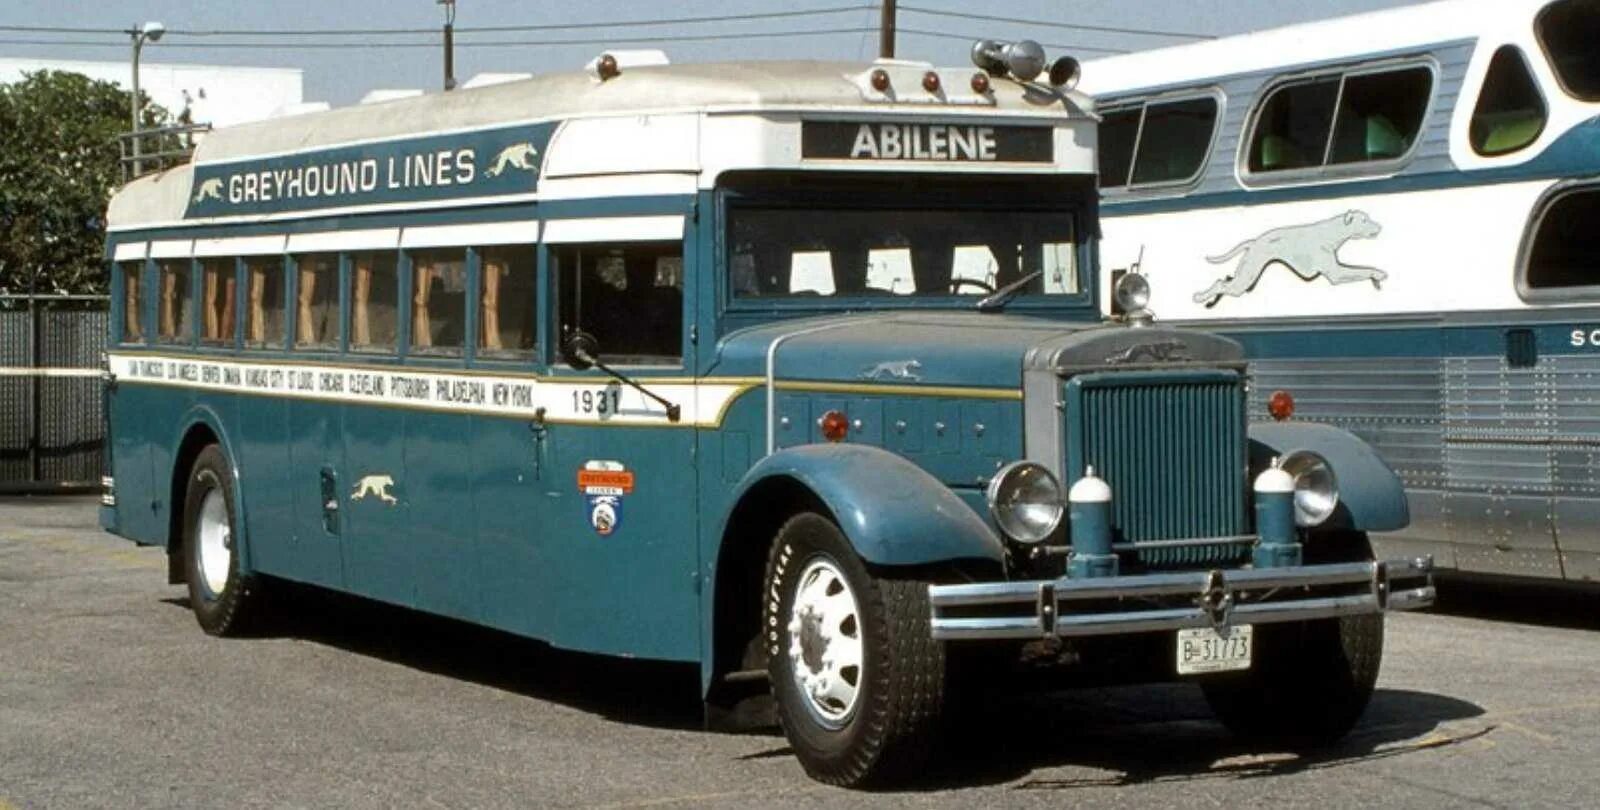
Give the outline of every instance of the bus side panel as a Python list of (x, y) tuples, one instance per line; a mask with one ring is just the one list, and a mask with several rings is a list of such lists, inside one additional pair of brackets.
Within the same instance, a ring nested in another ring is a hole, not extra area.
[(412, 605), (415, 598), (415, 569), (410, 512), (413, 501), (413, 481), (407, 478), (404, 444), (408, 411), (394, 408), (346, 404), (343, 409), (344, 472), (340, 492), (345, 530), (343, 546), (347, 588), (359, 594), (401, 605)]
[(344, 483), (339, 474), (343, 461), (338, 406), (309, 400), (292, 400), (288, 408), (288, 454), (287, 477), (293, 512), (292, 519), (282, 526), (293, 533), (292, 553), (285, 562), (284, 575), (301, 581), (338, 588), (344, 584), (340, 536), (327, 530), (324, 517), (324, 475), (333, 476), (335, 501), (342, 495), (338, 488)]
[(246, 502), (245, 529), (251, 563), (258, 571), (294, 579), (301, 573), (295, 557), (294, 514), (290, 481), (289, 424), (289, 400), (275, 397), (239, 396), (232, 442), (239, 457), (233, 460), (240, 473), (239, 486)]
[(114, 390), (111, 397), (110, 422), (114, 481), (117, 498), (117, 528), (120, 535), (144, 544), (166, 545), (167, 527), (157, 519), (156, 506), (167, 499), (165, 491), (157, 487), (152, 448), (169, 441), (169, 437), (160, 433), (159, 420), (152, 417), (155, 401), (163, 391), (154, 387), (134, 384), (121, 384)]
[(564, 476), (557, 482), (548, 467), (546, 430), (518, 420), (471, 417), (471, 443), (465, 449), (473, 465), (472, 520), (478, 548), (478, 586), (483, 622), (501, 629), (533, 637), (548, 638), (552, 608), (548, 599), (548, 589), (541, 581), (555, 565), (549, 546), (551, 533), (543, 530), (543, 503), (560, 494), (555, 489), (570, 482)]
[(414, 411), (405, 418), (406, 437), (404, 474), (407, 487), (410, 531), (405, 541), (412, 547), (415, 578), (415, 608), (475, 622), (479, 617), (478, 583), (475, 577), (477, 553), (472, 520), (472, 462), (463, 451), (463, 438), (471, 435), (470, 416)]

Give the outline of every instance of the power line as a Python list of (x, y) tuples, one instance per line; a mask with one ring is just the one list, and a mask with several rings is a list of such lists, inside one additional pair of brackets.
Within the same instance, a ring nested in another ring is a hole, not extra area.
[(966, 19), (989, 22), (1001, 22), (1088, 31), (1112, 33), (1185, 38), (1201, 40), (1218, 38), (1213, 35), (1151, 29), (1144, 29), (1073, 23), (1062, 23), (1039, 20), (933, 9), (911, 5), (899, 5), (900, 10), (931, 16)]
[[(1125, 49), (1118, 49), (1070, 44), (1048, 43), (1039, 43), (1044, 46), (1055, 50), (1073, 52), (1085, 52), (1111, 54), (1123, 54), (1131, 52)], [(934, 31), (900, 27), (896, 29), (901, 33), (969, 42), (973, 42), (979, 38), (969, 35), (960, 35)]]
[[(554, 40), (513, 40), (457, 41), (457, 47), (533, 47), (575, 45), (612, 45), (620, 43), (654, 43), (828, 35), (856, 34), (877, 31), (869, 26), (848, 28), (692, 35), (672, 35), (637, 37), (614, 37)], [(358, 49), (437, 48), (438, 42), (390, 42), (344, 43), (320, 42), (308, 43), (280, 42), (227, 41), (215, 42), (161, 43), (161, 49), (178, 48), (223, 49)], [(0, 45), (37, 45), (127, 48), (126, 43), (79, 40), (0, 39)]]

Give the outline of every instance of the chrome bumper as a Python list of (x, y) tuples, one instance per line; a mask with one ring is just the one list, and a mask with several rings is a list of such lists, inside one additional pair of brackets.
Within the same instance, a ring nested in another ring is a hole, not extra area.
[[(1092, 578), (929, 586), (933, 637), (942, 640), (1021, 639), (1107, 635), (1239, 624), (1268, 624), (1423, 608), (1432, 605), (1436, 592), (1430, 580), (1431, 558), (1257, 569), (1217, 570)], [(1422, 579), (1421, 585), (1397, 590), (1391, 587), (1391, 580)]]

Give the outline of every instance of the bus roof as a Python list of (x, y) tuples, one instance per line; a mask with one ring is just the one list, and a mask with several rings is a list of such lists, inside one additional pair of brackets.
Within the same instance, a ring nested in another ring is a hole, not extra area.
[(1531, 28), (1534, 17), (1550, 0), (1443, 0), (1411, 6), (1311, 22), (1095, 60), (1084, 65), (1082, 90), (1096, 97), (1303, 64), (1326, 62), (1408, 49), (1426, 45), (1500, 35), (1512, 35)]
[[(994, 78), (991, 92), (980, 94), (971, 89), (976, 67), (948, 68), (904, 60), (879, 60), (874, 62), (762, 61), (623, 67), (621, 74), (603, 81), (590, 71), (555, 73), (472, 88), (278, 118), (217, 130), (198, 143), (192, 163), (130, 182), (112, 198), (107, 223), (114, 229), (171, 222), (182, 218), (196, 175), (210, 166), (355, 147), (367, 144), (545, 122), (684, 114), (821, 114), (846, 118), (904, 116), (920, 119), (1028, 119), (1032, 122), (1092, 121), (1092, 102), (1082, 93)], [(869, 76), (880, 67), (894, 78), (888, 92), (874, 91)], [(937, 73), (940, 82), (933, 92), (923, 89), (929, 71)]]

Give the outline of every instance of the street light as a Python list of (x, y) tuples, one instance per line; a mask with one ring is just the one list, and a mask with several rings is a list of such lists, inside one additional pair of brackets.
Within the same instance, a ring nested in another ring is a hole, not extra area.
[(139, 62), (141, 50), (146, 42), (159, 42), (166, 30), (161, 22), (146, 22), (140, 26), (125, 31), (132, 39), (132, 79), (131, 108), (133, 177), (138, 177), (142, 169), (140, 158), (141, 142), (139, 135), (141, 128), (141, 116)]

